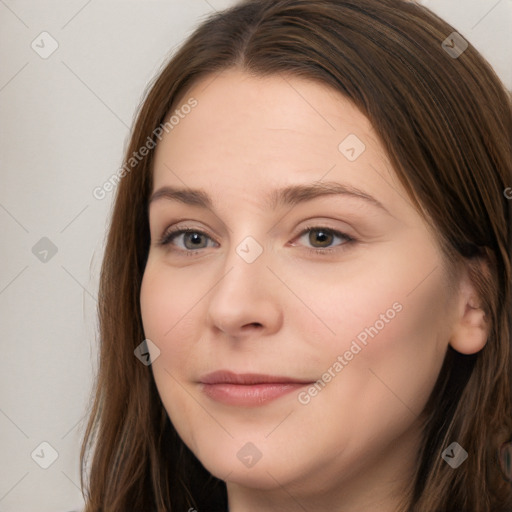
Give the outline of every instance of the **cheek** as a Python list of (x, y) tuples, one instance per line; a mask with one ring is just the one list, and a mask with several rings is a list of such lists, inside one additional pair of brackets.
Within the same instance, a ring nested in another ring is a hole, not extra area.
[(318, 418), (322, 418), (321, 439), (330, 440), (337, 449), (345, 448), (347, 460), (362, 460), (381, 450), (383, 445), (403, 434), (420, 415), (430, 395), (442, 364), (447, 343), (446, 310), (442, 277), (438, 274), (426, 280), (411, 293), (410, 279), (405, 278), (401, 281), (391, 275), (381, 277), (378, 285), (354, 286), (344, 291), (335, 291), (336, 285), (323, 301), (325, 321), (329, 323), (337, 334), (316, 339), (309, 347), (308, 360), (314, 360), (314, 355), (322, 354), (321, 362), (315, 365), (319, 379), (308, 396), (301, 395), (299, 402), (305, 405), (301, 426), (307, 431), (315, 431)]
[(165, 270), (148, 264), (142, 280), (140, 297), (141, 313), (145, 336), (157, 346), (160, 352), (158, 357), (154, 360), (151, 366), (157, 387), (164, 404), (170, 403), (169, 397), (178, 393), (177, 384), (173, 377), (180, 366), (187, 358), (191, 345), (184, 337), (188, 331), (190, 337), (191, 318), (189, 301), (183, 293), (177, 296), (175, 286), (167, 276)]
[(191, 337), (198, 328), (198, 324), (196, 316), (198, 297), (197, 287), (182, 285), (175, 280), (170, 273), (156, 265), (151, 265), (146, 268), (141, 285), (140, 300), (142, 320), (146, 337), (152, 340), (160, 349), (162, 359), (170, 363), (176, 354), (187, 350), (191, 345), (185, 342), (187, 337)]
[[(323, 336), (308, 336), (308, 360), (314, 361), (317, 373), (332, 391), (324, 394), (324, 399), (341, 400), (348, 407), (353, 407), (353, 396), (365, 397), (371, 403), (385, 405), (395, 401), (399, 408), (409, 407), (419, 414), (427, 400), (441, 367), (449, 340), (449, 326), (447, 322), (449, 299), (440, 267), (428, 275), (435, 264), (426, 265), (419, 257), (414, 265), (404, 259), (400, 261), (395, 255), (394, 260), (383, 261), (379, 267), (369, 265), (366, 272), (343, 275), (343, 279), (333, 277), (305, 282), (302, 289), (323, 323), (330, 327), (331, 333), (324, 330)], [(303, 320), (304, 332), (313, 332), (307, 321)], [(376, 406), (371, 409), (378, 415), (381, 406)], [(433, 254), (430, 261), (437, 261)]]
[(450, 297), (447, 293), (445, 279), (442, 269), (440, 255), (434, 246), (427, 244), (423, 238), (411, 239), (404, 236), (402, 242), (381, 247), (378, 252), (371, 248), (359, 250), (357, 258), (348, 261), (338, 269), (328, 268), (301, 282), (301, 295), (307, 298), (320, 319), (331, 328), (331, 335), (323, 339), (334, 340), (329, 344), (337, 350), (350, 348), (351, 341), (358, 336), (364, 347), (371, 345), (376, 357), (382, 356), (378, 347), (385, 348), (390, 345), (417, 345), (422, 349), (426, 341), (436, 343), (436, 333), (445, 328)]
[[(192, 419), (197, 413), (195, 405), (181, 384), (183, 372), (189, 371), (194, 359), (193, 351), (197, 341), (200, 326), (196, 317), (200, 308), (193, 308), (198, 301), (197, 292), (189, 291), (198, 289), (194, 287), (181, 287), (164, 268), (148, 263), (141, 285), (140, 300), (141, 312), (145, 336), (158, 346), (160, 353), (151, 365), (156, 386), (165, 409), (179, 434), (190, 446), (194, 446), (195, 442), (191, 435), (193, 423)], [(178, 294), (177, 289), (181, 290)]]

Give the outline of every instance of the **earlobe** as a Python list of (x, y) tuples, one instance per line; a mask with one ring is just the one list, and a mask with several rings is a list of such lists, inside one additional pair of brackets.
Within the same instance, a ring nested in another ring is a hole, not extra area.
[(450, 340), (450, 344), (456, 351), (467, 355), (476, 353), (483, 349), (488, 339), (489, 329), (487, 316), (481, 307), (474, 307), (467, 303), (465, 310), (455, 326)]
[(488, 316), (481, 305), (482, 301), (479, 299), (473, 286), (469, 281), (467, 274), (465, 274), (459, 290), (459, 301), (458, 316), (455, 321), (450, 340), (451, 347), (460, 353), (468, 355), (476, 353), (483, 349), (488, 339), (490, 328)]

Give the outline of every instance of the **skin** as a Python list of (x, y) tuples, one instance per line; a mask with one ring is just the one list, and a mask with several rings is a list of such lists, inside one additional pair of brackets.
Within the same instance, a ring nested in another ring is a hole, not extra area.
[[(321, 84), (301, 78), (277, 76), (261, 78), (233, 69), (195, 83), (179, 103), (195, 97), (199, 104), (164, 137), (155, 150), (153, 192), (164, 186), (202, 188), (212, 197), (212, 209), (160, 198), (149, 205), (151, 245), (141, 288), (140, 301), (145, 335), (161, 350), (151, 367), (163, 403), (180, 437), (213, 475), (227, 482), (230, 512), (274, 511), (396, 511), (413, 474), (417, 459), (421, 413), (438, 376), (448, 345), (466, 354), (483, 349), (488, 329), (477, 298), (464, 270), (456, 286), (450, 286), (446, 262), (438, 243), (422, 216), (411, 206), (368, 119), (343, 96)], [(331, 368), (331, 379), (307, 404), (299, 403), (297, 391), (255, 408), (217, 403), (202, 392), (199, 377), (222, 368), (241, 373), (262, 373), (318, 381)], [(333, 181), (359, 188), (380, 202), (387, 212), (362, 199), (346, 195), (322, 196), (299, 204), (271, 209), (264, 202), (267, 194), (286, 185)], [(403, 307), (372, 339), (337, 373), (332, 366), (364, 329), (374, 325), (396, 302)], [(157, 243), (170, 227), (187, 227), (207, 233), (195, 242), (183, 234), (164, 247)], [(352, 162), (337, 147), (350, 134), (355, 134), (367, 148)], [(235, 249), (249, 235), (261, 245), (262, 255), (248, 264)], [(358, 240), (351, 243), (335, 236), (324, 242), (315, 230), (300, 235), (307, 226), (335, 229)], [(243, 464), (236, 454), (250, 441), (262, 455), (251, 468)], [(327, 247), (335, 249), (331, 254), (316, 254)]]

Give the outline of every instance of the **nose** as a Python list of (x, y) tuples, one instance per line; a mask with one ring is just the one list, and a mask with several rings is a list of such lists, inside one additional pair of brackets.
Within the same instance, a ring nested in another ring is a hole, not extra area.
[(282, 305), (282, 298), (278, 298), (280, 293), (276, 276), (267, 268), (268, 261), (265, 251), (254, 261), (250, 263), (246, 261), (233, 249), (223, 267), (223, 275), (211, 291), (207, 317), (210, 327), (223, 332), (227, 335), (234, 338), (242, 338), (256, 334), (260, 336), (273, 334), (279, 330), (283, 322)]

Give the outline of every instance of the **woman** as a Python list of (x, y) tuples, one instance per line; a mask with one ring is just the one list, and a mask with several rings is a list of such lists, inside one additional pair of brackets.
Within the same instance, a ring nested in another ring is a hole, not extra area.
[(251, 0), (211, 17), (192, 34), (151, 86), (136, 122), (121, 173), (103, 263), (100, 288), (101, 353), (95, 398), (81, 453), (82, 468), (94, 440), (86, 512), (140, 510), (239, 511), (303, 510), (451, 512), (512, 511), (512, 489), (505, 462), (512, 436), (510, 257), (511, 253), (512, 115), (511, 98), (485, 59), (450, 26), (421, 5), (397, 0)]

